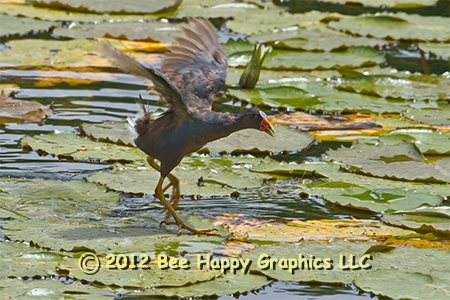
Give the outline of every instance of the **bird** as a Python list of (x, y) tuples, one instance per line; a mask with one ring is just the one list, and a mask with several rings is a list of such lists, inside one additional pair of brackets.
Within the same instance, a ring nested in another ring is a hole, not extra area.
[[(98, 50), (102, 56), (108, 59), (113, 66), (142, 79), (152, 81), (154, 89), (169, 108), (156, 119), (152, 121), (149, 113), (146, 109), (141, 97), (138, 103), (141, 112), (134, 118), (129, 118), (130, 128), (135, 137), (134, 141), (138, 148), (148, 155), (147, 160), (150, 166), (161, 174), (155, 190), (155, 197), (159, 199), (166, 209), (166, 220), (162, 222), (168, 225), (178, 225), (177, 235), (181, 235), (182, 229), (188, 230), (193, 234), (218, 235), (213, 233), (214, 229), (196, 229), (186, 224), (176, 212), (180, 196), (179, 179), (170, 173), (181, 161), (184, 157), (197, 151), (208, 143), (228, 136), (237, 131), (245, 129), (255, 129), (265, 132), (274, 137), (275, 132), (265, 113), (257, 108), (252, 107), (240, 113), (235, 114), (212, 111), (213, 96), (218, 93), (225, 83), (228, 65), (228, 59), (224, 49), (220, 44), (215, 28), (209, 20), (204, 18), (189, 18), (189, 26), (182, 26), (183, 34), (175, 38), (175, 43), (171, 46), (162, 63), (162, 67), (158, 70), (150, 66), (144, 66), (115, 47), (105, 40), (98, 41)], [(165, 198), (164, 192), (172, 186), (172, 197), (170, 202)], [(164, 181), (167, 177), (170, 182), (163, 188)], [(176, 222), (168, 221), (171, 215)], [(155, 160), (159, 160), (159, 165)]]

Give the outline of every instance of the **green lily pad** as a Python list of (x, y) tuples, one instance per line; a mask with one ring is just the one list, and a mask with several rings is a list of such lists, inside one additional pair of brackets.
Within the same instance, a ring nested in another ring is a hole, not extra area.
[(180, 25), (175, 25), (158, 21), (154, 21), (152, 22), (123, 22), (91, 24), (82, 24), (74, 26), (70, 28), (58, 28), (53, 31), (55, 35), (77, 39), (90, 39), (98, 37), (118, 38), (119, 39), (148, 41), (157, 42), (173, 42), (174, 37), (181, 35), (181, 29)]
[[(182, 254), (185, 250), (191, 254), (209, 252), (223, 247), (223, 237), (211, 236), (203, 236), (197, 237), (190, 235), (176, 236), (177, 229), (173, 229), (173, 234), (167, 234), (168, 230), (159, 228), (159, 222), (147, 222), (149, 228), (130, 226), (121, 226), (117, 228), (96, 222), (87, 223), (65, 222), (48, 222), (34, 219), (17, 221), (13, 220), (5, 221), (2, 233), (12, 240), (29, 242), (37, 246), (60, 251), (73, 252), (92, 252), (98, 255), (129, 253), (130, 254), (147, 254), (153, 258), (160, 253), (173, 256)], [(203, 229), (197, 224), (198, 229)]]
[(13, 16), (6, 15), (0, 14), (0, 22), (2, 25), (0, 28), (0, 36), (19, 35), (23, 35), (29, 33), (37, 33), (40, 31), (48, 30), (50, 27), (58, 25), (54, 22), (43, 21), (27, 18), (21, 18)]
[(338, 89), (358, 93), (372, 95), (389, 99), (404, 100), (429, 100), (433, 101), (450, 99), (450, 92), (448, 88), (450, 84), (450, 79), (441, 76), (415, 75), (408, 78), (391, 76), (372, 76), (354, 77), (342, 79), (337, 87)]
[(386, 40), (360, 37), (353, 37), (349, 35), (332, 30), (323, 25), (321, 26), (312, 26), (305, 28), (292, 28), (280, 29), (251, 36), (247, 39), (253, 43), (257, 42), (264, 43), (270, 42), (274, 47), (279, 48), (295, 49), (307, 51), (330, 51), (341, 50), (349, 47), (366, 46), (374, 47), (384, 45), (388, 43)]
[(100, 124), (96, 124), (82, 123), (79, 128), (81, 132), (85, 135), (97, 140), (105, 142), (115, 143), (120, 145), (124, 145), (133, 147), (135, 144), (128, 129), (128, 122), (107, 122), (109, 121)]
[(36, 6), (62, 9), (66, 10), (99, 13), (159, 13), (174, 10), (180, 4), (181, 0), (173, 0), (165, 1), (151, 0), (147, 1), (131, 0), (126, 2), (111, 0), (113, 1), (100, 1), (78, 0), (32, 0), (32, 4)]
[(360, 139), (361, 142), (369, 144), (374, 144), (378, 142), (381, 142), (388, 145), (393, 145), (401, 143), (405, 140), (416, 145), (422, 153), (429, 155), (450, 155), (450, 133), (437, 132), (430, 129), (398, 129), (388, 134), (380, 136), (376, 138)]
[[(425, 204), (432, 206), (438, 205), (444, 201), (442, 197), (425, 193), (420, 193), (399, 189), (383, 189), (373, 190), (357, 187), (351, 187), (347, 188), (319, 188), (318, 195), (322, 196), (324, 199), (332, 203), (353, 208), (373, 211), (376, 212), (383, 212), (395, 210), (402, 210), (415, 208)], [(307, 193), (314, 194), (315, 189), (313, 189)]]
[(450, 183), (450, 159), (444, 158), (432, 163), (420, 162), (423, 158), (422, 154), (415, 144), (404, 141), (402, 143), (394, 145), (386, 145), (381, 143), (375, 146), (370, 146), (362, 143), (354, 145), (349, 149), (345, 148), (340, 148), (334, 151), (329, 151), (325, 160), (333, 160), (341, 162), (348, 166), (343, 167), (347, 171), (371, 176), (401, 180), (422, 182), (445, 183)]
[(342, 18), (338, 21), (333, 21), (327, 24), (331, 28), (356, 34), (363, 36), (367, 36), (379, 38), (387, 38), (397, 40), (432, 41), (435, 42), (450, 42), (450, 32), (448, 26), (448, 18), (443, 17), (412, 15), (404, 13), (396, 13), (394, 14), (385, 12), (375, 15), (367, 15), (363, 16)]
[(403, 115), (409, 119), (414, 120), (425, 124), (432, 125), (444, 125), (449, 126), (450, 122), (450, 106), (445, 106), (440, 109), (408, 109)]
[(250, 274), (244, 275), (239, 272), (235, 275), (230, 273), (217, 278), (213, 280), (186, 286), (173, 288), (157, 288), (146, 290), (142, 292), (134, 292), (129, 295), (132, 296), (155, 296), (178, 297), (209, 297), (226, 296), (240, 293), (244, 293), (259, 289), (273, 282), (265, 276), (255, 275)]
[(75, 159), (101, 161), (126, 161), (131, 162), (137, 160), (144, 160), (147, 156), (143, 152), (136, 148), (117, 145), (108, 143), (96, 142), (86, 138), (81, 138), (72, 132), (54, 132), (49, 134), (43, 134), (33, 137), (27, 136), (21, 140), (21, 145), (24, 147), (28, 147), (45, 154), (50, 154), (58, 156), (59, 159)]
[(138, 21), (141, 19), (148, 19), (157, 17), (153, 14), (112, 14), (104, 13), (100, 14), (92, 13), (87, 13), (72, 11), (69, 13), (65, 10), (54, 9), (50, 8), (27, 5), (4, 4), (0, 5), (0, 11), (1, 13), (13, 16), (23, 16), (34, 19), (53, 21), (65, 21), (88, 22), (102, 22), (106, 21), (111, 22), (111, 21), (122, 22)]
[[(67, 273), (71, 277), (91, 282), (97, 282), (106, 285), (116, 285), (124, 287), (137, 287), (144, 288), (167, 287), (178, 287), (202, 282), (212, 280), (222, 274), (219, 270), (210, 270), (206, 269), (200, 270), (195, 263), (197, 262), (197, 257), (189, 259), (189, 266), (185, 269), (175, 269), (173, 268), (163, 269), (156, 264), (149, 261), (143, 267), (131, 268), (114, 268), (105, 267), (106, 263), (111, 260), (107, 258), (101, 258), (100, 263), (103, 265), (96, 274), (86, 274), (79, 266), (79, 258), (74, 258), (66, 259), (59, 263), (59, 268), (62, 272)], [(112, 266), (121, 265), (116, 260), (111, 264)], [(155, 256), (150, 259), (157, 258)]]
[[(351, 47), (345, 50), (332, 52), (310, 52), (276, 49), (268, 54), (263, 64), (263, 68), (281, 70), (318, 70), (342, 68), (355, 68), (375, 65), (384, 62), (384, 57), (378, 54), (374, 49), (367, 47)], [(233, 67), (243, 67), (250, 62), (252, 52), (246, 53), (237, 53), (229, 57), (229, 65)]]
[(301, 179), (303, 174), (321, 174), (309, 181), (307, 179), (303, 185), (297, 185), (299, 189), (293, 191), (296, 193), (308, 193), (308, 189), (323, 188), (335, 188), (362, 187), (368, 189), (394, 189), (398, 188), (419, 193), (427, 193), (444, 197), (449, 196), (449, 184), (440, 184), (411, 182), (394, 180), (369, 176), (362, 176), (358, 174), (347, 172), (341, 169), (341, 165), (335, 162), (304, 162), (300, 164), (292, 163), (279, 163), (271, 159), (266, 159), (259, 165), (253, 168), (254, 171), (261, 172), (269, 172), (272, 170), (284, 170), (298, 175)]
[(432, 300), (437, 299), (446, 299), (450, 294), (450, 289), (448, 272), (438, 271), (434, 271), (429, 274), (424, 274), (417, 272), (403, 272), (396, 270), (377, 270), (364, 276), (357, 277), (354, 282), (355, 285), (362, 290), (378, 295), (395, 299), (428, 299)]
[(382, 221), (390, 225), (402, 227), (420, 231), (434, 231), (448, 236), (450, 233), (450, 207), (446, 206), (442, 206), (440, 207), (421, 207), (416, 209), (398, 212), (390, 214), (383, 214)]
[(107, 192), (105, 188), (95, 184), (84, 182), (80, 180), (67, 181), (36, 179), (31, 179), (1, 178), (0, 183), (0, 206), (9, 210), (29, 217), (45, 219), (52, 219), (56, 218), (63, 219), (69, 217), (73, 219), (83, 219), (96, 218), (107, 213), (119, 203), (119, 195), (111, 191)]
[(0, 279), (0, 297), (14, 299), (27, 299), (39, 297), (44, 299), (53, 300), (57, 300), (67, 298), (80, 300), (89, 299), (98, 300), (105, 299), (104, 294), (113, 294), (114, 290), (108, 287), (101, 288), (91, 285), (82, 284), (81, 282), (76, 281), (69, 284), (53, 279), (46, 279), (42, 280), (40, 279), (28, 281), (15, 278), (10, 278), (6, 279)]
[(450, 56), (450, 48), (448, 44), (446, 43), (421, 43), (419, 46), (421, 50), (425, 51), (426, 52), (430, 52), (438, 56), (445, 58), (449, 58)]
[[(49, 275), (57, 275), (57, 268), (59, 261), (63, 260), (63, 255), (48, 251), (41, 250), (33, 248), (28, 245), (20, 243), (1, 242), (0, 245), (0, 279), (11, 277), (23, 277), (28, 276), (28, 277)], [(1, 296), (2, 289), (0, 289), (0, 294)]]
[[(272, 245), (258, 247), (250, 254), (242, 253), (243, 259), (249, 259), (254, 262), (249, 270), (261, 272), (271, 278), (286, 281), (300, 282), (314, 281), (330, 283), (339, 283), (350, 284), (356, 277), (365, 275), (368, 270), (343, 270), (340, 266), (340, 256), (344, 254), (348, 260), (348, 253), (357, 256), (357, 262), (374, 243), (370, 241), (364, 242), (353, 242), (334, 240), (327, 243), (320, 243), (313, 241), (300, 240), (298, 243), (294, 244), (283, 243)], [(267, 265), (267, 257), (278, 259), (278, 265), (273, 266)], [(297, 262), (297, 269), (291, 268), (289, 271), (289, 259), (292, 263)], [(301, 261), (299, 267), (299, 259), (303, 258), (305, 262)], [(316, 260), (316, 267), (312, 264)], [(376, 262), (368, 261), (372, 265)], [(308, 262), (311, 258), (311, 263)]]
[[(228, 195), (236, 191), (236, 189), (256, 188), (260, 187), (268, 176), (251, 172), (252, 167), (260, 163), (261, 160), (250, 156), (233, 156), (211, 157), (207, 155), (195, 157), (186, 157), (171, 173), (180, 179), (180, 186), (182, 195), (200, 195), (204, 196), (221, 195)], [(112, 173), (106, 172), (100, 172), (88, 177), (87, 180), (103, 184), (109, 188), (114, 190), (132, 193), (143, 193), (152, 195), (159, 180), (160, 174), (148, 165), (135, 165), (115, 167)]]

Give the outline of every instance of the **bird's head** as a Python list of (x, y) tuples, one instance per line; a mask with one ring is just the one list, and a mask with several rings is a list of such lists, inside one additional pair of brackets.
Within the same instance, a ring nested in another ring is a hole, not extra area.
[(265, 132), (271, 136), (273, 137), (275, 134), (275, 132), (273, 128), (267, 118), (266, 114), (260, 110), (256, 108), (250, 108), (247, 112), (247, 117), (251, 125), (252, 128), (255, 128)]

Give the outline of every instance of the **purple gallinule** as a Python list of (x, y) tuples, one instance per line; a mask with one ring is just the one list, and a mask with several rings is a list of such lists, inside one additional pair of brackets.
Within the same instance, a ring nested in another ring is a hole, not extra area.
[[(132, 121), (136, 137), (134, 141), (139, 148), (148, 155), (147, 161), (155, 169), (160, 172), (160, 178), (155, 191), (155, 196), (160, 200), (167, 210), (167, 217), (172, 216), (176, 222), (165, 221), (166, 224), (175, 224), (179, 227), (178, 236), (183, 228), (195, 234), (211, 234), (212, 229), (197, 230), (185, 224), (176, 212), (180, 195), (179, 180), (170, 173), (180, 162), (187, 155), (199, 150), (207, 143), (227, 136), (234, 132), (244, 129), (253, 128), (266, 132), (273, 137), (275, 133), (265, 114), (257, 108), (251, 108), (239, 114), (235, 114), (215, 112), (211, 110), (214, 95), (221, 89), (225, 82), (228, 64), (227, 57), (219, 41), (213, 25), (207, 19), (198, 19), (192, 18), (189, 27), (183, 27), (184, 36), (179, 36), (174, 40), (178, 43), (173, 45), (163, 62), (161, 72), (151, 67), (145, 67), (105, 41), (99, 41), (99, 49), (104, 57), (108, 58), (112, 64), (124, 71), (144, 79), (152, 81), (155, 89), (170, 108), (154, 121), (150, 121), (150, 115), (140, 100), (141, 114)], [(173, 188), (172, 199), (170, 203), (165, 199), (164, 193), (171, 185)], [(167, 176), (171, 181), (163, 190), (163, 182)], [(161, 162), (161, 167), (156, 163), (155, 158)]]

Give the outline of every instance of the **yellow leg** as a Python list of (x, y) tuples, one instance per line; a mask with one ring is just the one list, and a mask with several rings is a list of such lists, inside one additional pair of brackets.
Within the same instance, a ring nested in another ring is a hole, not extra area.
[[(163, 193), (167, 191), (171, 186), (173, 187), (172, 192), (172, 197), (170, 203), (171, 206), (176, 210), (178, 206), (180, 197), (180, 194), (179, 179), (175, 176), (169, 173), (167, 177), (169, 178), (170, 182), (162, 191)], [(148, 156), (147, 160), (151, 167), (152, 166), (156, 171), (160, 172), (160, 167), (156, 162), (154, 158)], [(166, 216), (168, 219), (171, 215), (167, 209)]]
[[(155, 195), (161, 202), (167, 210), (167, 214), (172, 216), (175, 220), (175, 223), (165, 221), (164, 223), (168, 225), (176, 224), (179, 229), (177, 235), (181, 235), (181, 230), (185, 229), (195, 234), (202, 234), (213, 235), (218, 236), (219, 234), (210, 232), (218, 229), (207, 229), (197, 230), (185, 224), (181, 218), (176, 212), (174, 207), (165, 199), (164, 194), (163, 188), (162, 188), (165, 178), (161, 176), (157, 186), (155, 190)], [(154, 160), (153, 158), (149, 157), (147, 160), (152, 167), (159, 171), (160, 168)], [(177, 184), (178, 188), (176, 192), (175, 190), (174, 193), (178, 194), (178, 199), (175, 204), (178, 205), (179, 195), (179, 181), (176, 177), (172, 175), (177, 181), (174, 189)], [(175, 182), (171, 180), (171, 185)]]

